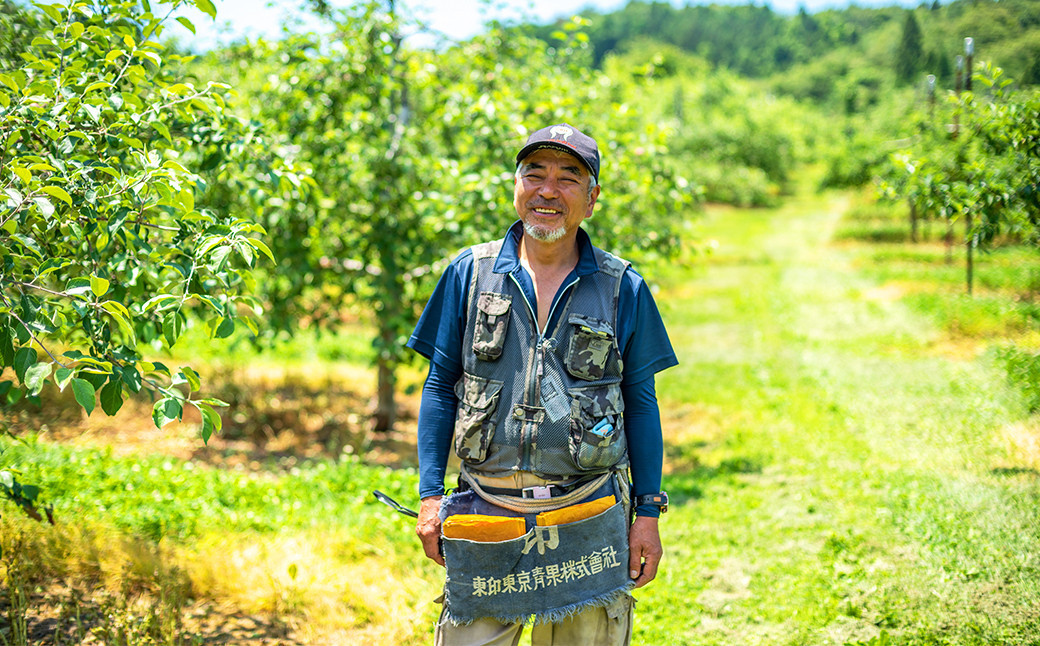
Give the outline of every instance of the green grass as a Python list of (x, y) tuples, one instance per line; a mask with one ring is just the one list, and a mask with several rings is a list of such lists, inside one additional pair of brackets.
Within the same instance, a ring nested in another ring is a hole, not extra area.
[[(805, 199), (778, 211), (728, 211), (710, 214), (704, 233), (719, 242), (716, 255), (704, 257), (691, 273), (662, 273), (659, 300), (682, 365), (658, 377), (667, 430), (685, 443), (668, 449), (674, 472), (665, 479), (680, 501), (663, 523), (667, 555), (659, 580), (640, 594), (635, 644), (1035, 644), (1040, 630), (1040, 529), (1035, 510), (1040, 497), (1035, 471), (1008, 468), (1001, 430), (1024, 416), (1019, 400), (1004, 388), (1000, 368), (987, 353), (952, 358), (933, 351), (950, 333), (943, 322), (959, 299), (876, 299), (869, 296), (898, 270), (880, 260), (866, 269), (860, 258), (878, 249), (830, 245), (843, 204)], [(983, 303), (981, 331), (1007, 330), (1008, 310)], [(699, 401), (693, 413), (669, 424), (668, 410), (690, 406)], [(943, 290), (946, 282), (931, 273), (918, 277)]]
[(217, 527), (230, 532), (256, 531), (263, 532), (333, 526), (351, 528), (359, 542), (385, 541), (390, 523), (383, 523), (384, 518), (396, 522), (385, 507), (375, 501), (370, 491), (377, 488), (399, 499), (411, 499), (419, 479), (413, 470), (364, 465), (357, 457), (345, 456), (339, 461), (306, 461), (285, 473), (253, 472), (209, 468), (192, 462), (154, 455), (116, 457), (111, 450), (84, 449), (31, 441), (22, 443), (0, 438), (4, 465), (21, 472), (23, 481), (39, 486), (60, 522), (84, 519), (96, 522), (103, 521), (130, 534), (152, 540), (169, 539), (181, 542), (193, 540)]

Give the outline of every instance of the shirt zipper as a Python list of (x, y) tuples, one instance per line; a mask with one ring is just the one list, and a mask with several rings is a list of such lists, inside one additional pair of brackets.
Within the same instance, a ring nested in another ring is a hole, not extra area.
[[(516, 285), (523, 299), (532, 318), (538, 337), (533, 356), (534, 365), (529, 367), (528, 372), (530, 376), (527, 386), (527, 400), (533, 405), (540, 400), (540, 381), (543, 374), (544, 352), (545, 346), (548, 340), (544, 334), (544, 330), (539, 329), (537, 313), (527, 296), (522, 286), (514, 274), (510, 272), (509, 276)], [(526, 421), (521, 432), (521, 444), (522, 456), (521, 465), (531, 465), (532, 431), (528, 430), (529, 425)], [(553, 318), (556, 306), (563, 300), (562, 295), (579, 282), (580, 277), (576, 277), (558, 292), (562, 297), (553, 300), (546, 322), (546, 329)]]

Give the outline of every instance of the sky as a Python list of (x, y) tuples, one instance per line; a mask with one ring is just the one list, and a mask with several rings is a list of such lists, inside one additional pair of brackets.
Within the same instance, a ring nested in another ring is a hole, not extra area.
[[(487, 19), (522, 21), (544, 24), (561, 17), (568, 17), (590, 7), (606, 13), (627, 5), (627, 0), (482, 0), (397, 0), (398, 10), (413, 15), (436, 31), (458, 40), (469, 38), (478, 33)], [(216, 21), (195, 10), (185, 14), (196, 26), (195, 37), (175, 25), (171, 33), (190, 39), (193, 48), (205, 48), (243, 36), (276, 38), (287, 11), (299, 5), (294, 0), (215, 0), (217, 11)], [(803, 5), (809, 12), (850, 5), (848, 0), (756, 0), (755, 4), (767, 4), (780, 13), (794, 13)], [(916, 5), (918, 0), (855, 0), (858, 6)], [(750, 0), (715, 0), (724, 3), (747, 4)], [(347, 0), (331, 0), (332, 5), (345, 5)], [(411, 42), (421, 46), (420, 37), (413, 37)], [(677, 5), (690, 4), (685, 2), (672, 2)]]

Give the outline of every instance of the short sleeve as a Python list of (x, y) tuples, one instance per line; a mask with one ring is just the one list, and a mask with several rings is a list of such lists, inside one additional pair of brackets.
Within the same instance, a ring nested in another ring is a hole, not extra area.
[(623, 277), (619, 299), (618, 320), (617, 324), (619, 344), (624, 366), (623, 384), (635, 384), (650, 378), (656, 373), (678, 364), (677, 360), (655, 301), (647, 284), (634, 269), (629, 268)]
[(442, 366), (452, 373), (459, 373), (462, 369), (462, 355), (461, 350), (465, 328), (465, 311), (473, 265), (471, 250), (466, 250), (451, 263), (442, 275), (406, 345), (424, 357)]

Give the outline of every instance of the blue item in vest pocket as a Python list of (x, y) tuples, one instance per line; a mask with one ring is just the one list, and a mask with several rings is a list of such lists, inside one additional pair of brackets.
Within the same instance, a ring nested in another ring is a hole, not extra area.
[(601, 437), (609, 437), (613, 432), (614, 428), (608, 419), (604, 418), (597, 423), (590, 431), (592, 433)]

